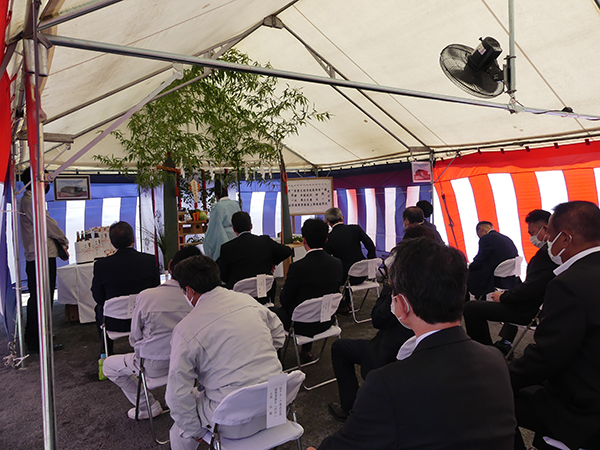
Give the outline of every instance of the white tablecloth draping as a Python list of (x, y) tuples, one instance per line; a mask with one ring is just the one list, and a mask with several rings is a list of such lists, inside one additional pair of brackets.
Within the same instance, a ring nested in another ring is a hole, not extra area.
[(95, 313), (94, 308), (96, 304), (92, 296), (91, 289), (93, 274), (93, 263), (85, 263), (83, 264), (72, 264), (58, 268), (57, 273), (58, 303), (65, 304), (74, 304), (78, 305), (79, 319), (80, 323), (89, 323), (95, 321)]

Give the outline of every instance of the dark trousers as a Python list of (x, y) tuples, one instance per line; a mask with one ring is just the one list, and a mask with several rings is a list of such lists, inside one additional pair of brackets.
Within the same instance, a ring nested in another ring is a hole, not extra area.
[[(101, 327), (104, 322), (103, 307), (105, 303), (98, 303), (95, 307), (95, 314), (97, 330), (101, 340), (101, 349), (100, 353), (103, 354), (106, 350), (104, 344), (104, 339), (103, 332)], [(113, 346), (114, 348), (114, 341), (107, 336), (106, 341), (107, 339), (107, 348), (108, 352), (106, 356), (114, 355)]]
[(533, 399), (536, 394), (536, 386), (523, 389), (515, 394), (515, 413), (518, 425), (515, 435), (514, 446), (514, 450), (526, 450), (522, 436), (518, 427), (522, 427), (535, 432), (533, 444), (537, 450), (552, 450), (554, 447), (547, 445), (543, 439), (544, 436), (552, 437), (553, 435), (543, 422), (533, 406), (535, 402)]
[[(30, 296), (27, 303), (27, 319), (24, 339), (29, 351), (39, 351), (39, 345), (38, 313), (37, 298), (37, 289), (36, 278), (35, 261), (27, 261), (26, 265), (27, 283)], [(54, 293), (56, 282), (56, 258), (49, 258), (48, 263), (50, 294), (50, 309), (52, 306)]]
[(506, 322), (499, 335), (508, 341), (512, 342), (516, 336), (517, 328), (508, 324), (508, 322), (522, 325), (526, 325), (532, 320), (536, 313), (530, 314), (523, 314), (519, 312), (512, 306), (496, 302), (492, 302), (475, 300), (466, 302), (463, 313), (467, 334), (474, 340), (486, 345), (493, 345), (489, 330), (488, 321)]
[(361, 377), (365, 379), (368, 373), (374, 366), (368, 345), (369, 340), (363, 339), (339, 339), (333, 342), (331, 349), (333, 370), (337, 379), (340, 402), (341, 407), (348, 412), (352, 409), (359, 387), (358, 381), (355, 370), (355, 365), (361, 365)]

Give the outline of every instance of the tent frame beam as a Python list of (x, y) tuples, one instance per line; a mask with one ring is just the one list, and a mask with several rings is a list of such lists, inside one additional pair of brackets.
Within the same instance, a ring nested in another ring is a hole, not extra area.
[(181, 65), (177, 64), (173, 67), (174, 73), (157, 88), (136, 105), (119, 118), (99, 135), (70, 158), (51, 174), (48, 177), (49, 181), (53, 181), (56, 177), (82, 156), (90, 150), (99, 142), (120, 125), (128, 119), (172, 83), (176, 79), (181, 79), (183, 76), (183, 69)]
[[(54, 45), (85, 50), (158, 60), (168, 62), (204, 66), (212, 69), (236, 71), (312, 83), (336, 86), (417, 98), (499, 109), (511, 112), (515, 111), (513, 105), (499, 103), (482, 100), (465, 98), (417, 91), (399, 88), (345, 80), (333, 79), (326, 77), (281, 70), (257, 66), (247, 66), (219, 60), (215, 60), (154, 50), (105, 43), (68, 37), (43, 34)], [(600, 116), (526, 107), (520, 107), (518, 111), (592, 120), (600, 120)]]
[(124, 0), (99, 0), (97, 1), (93, 1), (84, 5), (80, 8), (74, 10), (48, 19), (41, 20), (38, 26), (38, 30), (44, 30), (60, 24), (80, 17), (104, 8), (123, 1)]

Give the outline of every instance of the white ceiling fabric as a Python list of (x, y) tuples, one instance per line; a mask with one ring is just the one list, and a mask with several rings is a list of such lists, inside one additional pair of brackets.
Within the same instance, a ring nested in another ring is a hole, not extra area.
[[(195, 56), (254, 27), (268, 16), (282, 10), (277, 18), (339, 72), (353, 81), (438, 94), (470, 98), (447, 79), (439, 66), (439, 53), (448, 44), (461, 43), (475, 48), (479, 37), (492, 36), (499, 41), (504, 51), (498, 61), (502, 64), (508, 52), (508, 0), (463, 0), (459, 2), (416, 0), (365, 2), (361, 0), (300, 0), (287, 7), (288, 0), (126, 0), (44, 31), (49, 34)], [(300, 86), (319, 111), (330, 111), (332, 119), (324, 123), (313, 122), (286, 140), (286, 162), (289, 168), (328, 167), (344, 164), (374, 163), (409, 155), (409, 147), (415, 152), (484, 146), (491, 143), (510, 147), (510, 142), (550, 137), (600, 131), (600, 122), (526, 113), (512, 114), (502, 110), (371, 92), (366, 95), (377, 102), (378, 108), (356, 89), (341, 89), (358, 107), (328, 86), (280, 80), (293, 86)], [(529, 107), (559, 110), (568, 105), (577, 113), (600, 115), (600, 88), (597, 77), (600, 60), (600, 12), (595, 0), (515, 0), (517, 91), (517, 101)], [(145, 97), (171, 74), (168, 62), (113, 55), (55, 46), (50, 59), (50, 73), (42, 92), (42, 107), (48, 118), (44, 131), (77, 136), (72, 149), (56, 160), (58, 165), (97, 135), (94, 127), (122, 114)], [(261, 26), (235, 46), (260, 63), (269, 62), (277, 69), (323, 76), (328, 75), (306, 49), (288, 30)], [(99, 167), (92, 158), (93, 154), (121, 153), (120, 145), (110, 136), (72, 166), (83, 169)], [(43, 2), (48, 11), (63, 13), (77, 9), (88, 2), (73, 0)], [(15, 0), (10, 34), (12, 38), (22, 29), (26, 0)], [(508, 104), (508, 94), (501, 94), (494, 102)], [(18, 66), (18, 54), (8, 68)], [(48, 152), (47, 160), (54, 158), (55, 150)], [(47, 151), (57, 145), (46, 142)]]

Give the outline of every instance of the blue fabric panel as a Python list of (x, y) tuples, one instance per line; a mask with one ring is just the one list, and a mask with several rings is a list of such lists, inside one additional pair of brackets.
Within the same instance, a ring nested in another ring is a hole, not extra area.
[(128, 183), (119, 183), (115, 184), (111, 183), (95, 183), (90, 187), (92, 199), (96, 199), (124, 197), (138, 197), (138, 189), (136, 184)]
[(270, 192), (266, 192), (265, 197), (263, 213), (263, 233), (275, 238), (276, 232), (275, 216), (277, 204), (277, 191), (272, 191)]
[(241, 192), (240, 196), (242, 200), (242, 210), (248, 213), (250, 213), (250, 206), (252, 194), (252, 192), (248, 191), (246, 192)]
[(61, 230), (65, 230), (66, 226), (66, 205), (67, 205), (65, 201), (47, 201), (47, 209), (51, 217), (56, 220), (58, 225)]
[(121, 198), (120, 217), (120, 221), (124, 221), (130, 224), (134, 230), (134, 234), (135, 236), (136, 221), (135, 223), (136, 215), (137, 197), (127, 197)]
[[(2, 214), (0, 220), (0, 235), (4, 238), (0, 240), (0, 312), (5, 330), (10, 339), (14, 334), (15, 329), (16, 307), (16, 295), (11, 278), (8, 266), (7, 229), (7, 220), (8, 214)], [(5, 211), (10, 198), (10, 186), (8, 182), (3, 186), (4, 190), (0, 201), (0, 209)], [(9, 176), (4, 178), (8, 180)]]
[(400, 241), (404, 235), (405, 230), (403, 224), (403, 220), (402, 215), (406, 207), (406, 198), (407, 200), (406, 191), (407, 187), (397, 187), (396, 190), (396, 209), (395, 214), (396, 244)]
[(102, 226), (102, 217), (103, 199), (99, 198), (86, 201), (85, 212), (85, 230), (87, 230), (94, 227), (98, 227)]
[(375, 243), (377, 251), (384, 252), (385, 250), (385, 199), (384, 188), (375, 188), (375, 195), (377, 214), (377, 222), (376, 241)]
[(366, 230), (367, 216), (366, 205), (365, 188), (359, 188), (361, 189), (356, 189), (357, 207), (358, 224), (360, 225), (363, 230)]
[(348, 205), (347, 198), (346, 189), (339, 189), (337, 190), (338, 200), (338, 207), (342, 212), (344, 218), (347, 218), (348, 214)]

